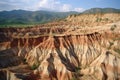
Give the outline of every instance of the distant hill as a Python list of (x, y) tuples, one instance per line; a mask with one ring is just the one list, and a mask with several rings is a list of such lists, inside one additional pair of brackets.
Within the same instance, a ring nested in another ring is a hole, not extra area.
[(83, 15), (85, 13), (89, 14), (102, 13), (120, 13), (120, 9), (110, 8), (93, 8), (89, 9), (83, 12)]
[(1, 11), (0, 14), (0, 25), (16, 24), (36, 24), (43, 23), (51, 21), (58, 19), (66, 18), (68, 15), (75, 14), (79, 14), (76, 12), (72, 12), (74, 11), (68, 12), (58, 12), (44, 11), (32, 11), (18, 10), (14, 10), (12, 11)]
[[(52, 21), (61, 19), (65, 18), (70, 15), (75, 14), (82, 14), (77, 12), (72, 11), (68, 12), (60, 12), (44, 11), (33, 11), (17, 10), (13, 10), (11, 11), (1, 11), (0, 14), (0, 25), (4, 25), (19, 24), (37, 24), (44, 23)], [(83, 12), (81, 13), (83, 14), (88, 14), (103, 13), (120, 13), (120, 9), (108, 8), (92, 8), (87, 10)]]

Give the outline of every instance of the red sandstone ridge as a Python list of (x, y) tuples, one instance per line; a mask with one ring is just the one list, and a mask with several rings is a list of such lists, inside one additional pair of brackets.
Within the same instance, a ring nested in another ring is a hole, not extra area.
[[(29, 28), (1, 28), (0, 31), (0, 80), (119, 80), (120, 78), (120, 27), (120, 23), (119, 19), (115, 18), (110, 18), (111, 20), (115, 19), (116, 21), (115, 22), (101, 23), (96, 25), (92, 27), (89, 27), (87, 23), (85, 27), (82, 26), (83, 24), (73, 22), (72, 21), (74, 21), (75, 17), (72, 20), (72, 18), (65, 22), (55, 22)], [(71, 20), (71, 23), (70, 22), (69, 20)], [(81, 19), (80, 17), (79, 20)]]

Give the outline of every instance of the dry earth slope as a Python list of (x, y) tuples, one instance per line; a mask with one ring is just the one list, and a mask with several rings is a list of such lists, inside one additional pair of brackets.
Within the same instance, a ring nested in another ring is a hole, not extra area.
[(1, 28), (0, 31), (0, 80), (120, 80), (120, 14), (117, 14), (111, 13), (109, 14), (92, 14), (72, 15), (67, 18), (63, 21), (50, 23), (29, 28)]

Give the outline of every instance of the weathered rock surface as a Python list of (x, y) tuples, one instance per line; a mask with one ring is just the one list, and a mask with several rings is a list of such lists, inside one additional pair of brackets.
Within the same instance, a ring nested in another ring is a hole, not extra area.
[[(56, 23), (51, 23), (44, 25), (40, 27), (38, 26), (30, 28), (1, 28), (0, 31), (0, 80), (74, 80), (119, 80), (120, 78), (120, 28), (120, 24), (119, 20), (115, 18), (116, 22), (112, 23), (111, 21), (109, 24), (105, 24), (101, 26), (102, 22), (100, 25), (93, 27), (80, 27), (83, 25), (78, 24), (78, 26), (74, 27), (72, 23), (68, 24)], [(23, 65), (24, 63), (25, 67)]]

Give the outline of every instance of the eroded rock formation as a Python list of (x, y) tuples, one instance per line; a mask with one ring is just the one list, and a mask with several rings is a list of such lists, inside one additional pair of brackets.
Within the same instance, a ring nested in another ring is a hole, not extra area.
[(82, 27), (79, 25), (81, 27), (75, 27), (68, 24), (57, 23), (53, 24), (54, 23), (44, 25), (43, 27), (35, 26), (37, 27), (27, 28), (1, 28), (0, 31), (0, 79), (5, 80), (22, 80), (20, 79), (27, 80), (79, 80), (119, 80), (120, 78), (120, 27), (120, 23), (119, 21), (115, 23), (104, 24), (103, 26), (89, 27)]

